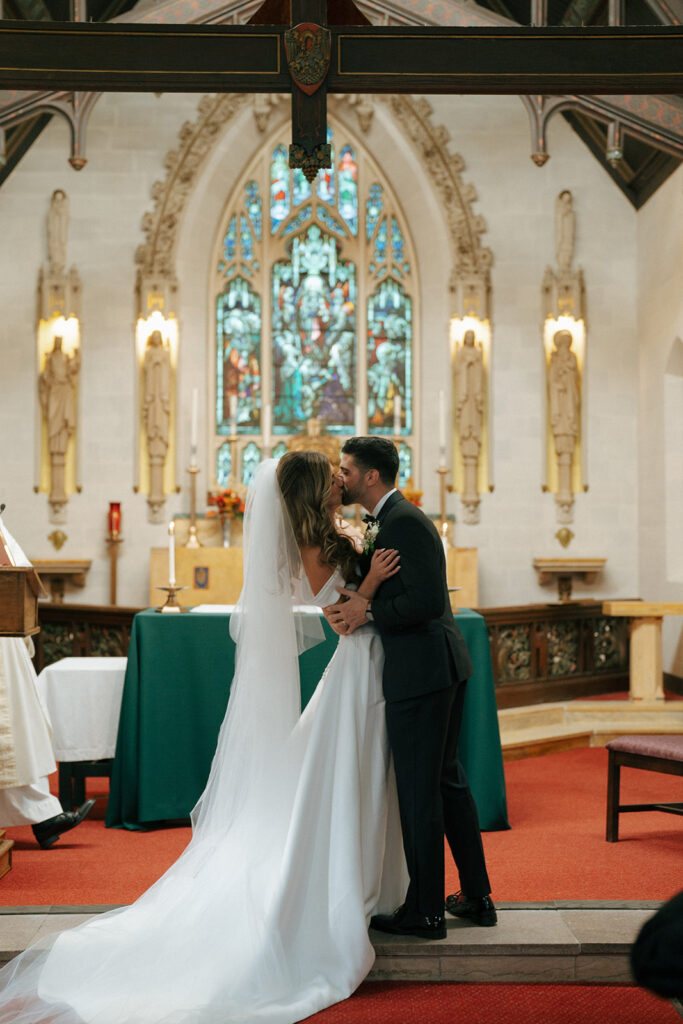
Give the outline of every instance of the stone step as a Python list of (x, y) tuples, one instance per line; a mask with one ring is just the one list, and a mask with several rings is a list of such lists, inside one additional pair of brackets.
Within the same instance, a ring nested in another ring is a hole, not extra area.
[[(448, 937), (440, 941), (387, 935), (374, 931), (370, 933), (376, 952), (376, 960), (368, 980), (390, 980), (488, 982), (631, 983), (628, 961), (629, 949), (642, 924), (658, 909), (659, 902), (639, 901), (556, 901), (545, 903), (498, 903), (499, 924), (486, 929), (448, 916)], [(0, 912), (0, 963), (6, 963), (38, 938), (54, 931), (76, 925), (109, 907), (3, 907)]]
[(591, 746), (593, 731), (589, 728), (579, 728), (561, 724), (522, 729), (501, 730), (501, 742), (504, 760), (509, 761), (549, 753)]

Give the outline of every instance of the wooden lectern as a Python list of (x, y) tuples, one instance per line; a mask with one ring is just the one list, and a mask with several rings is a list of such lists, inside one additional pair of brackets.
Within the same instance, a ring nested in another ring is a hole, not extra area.
[(33, 566), (0, 566), (0, 637), (21, 637), (32, 636), (40, 631), (38, 620), (38, 596), (47, 596), (39, 577)]

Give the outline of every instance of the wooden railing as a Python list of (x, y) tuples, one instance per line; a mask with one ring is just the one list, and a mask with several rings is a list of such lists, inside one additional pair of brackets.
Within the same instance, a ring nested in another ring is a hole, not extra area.
[[(629, 619), (607, 617), (602, 614), (600, 601), (584, 601), (560, 605), (535, 605), (479, 609), (486, 622), (490, 642), (497, 701), (500, 708), (527, 705), (628, 689), (629, 657)], [(39, 608), (40, 633), (34, 638), (36, 648), (35, 663), (37, 671), (64, 657), (123, 656), (127, 654), (133, 616), (141, 609), (133, 608), (40, 603)]]

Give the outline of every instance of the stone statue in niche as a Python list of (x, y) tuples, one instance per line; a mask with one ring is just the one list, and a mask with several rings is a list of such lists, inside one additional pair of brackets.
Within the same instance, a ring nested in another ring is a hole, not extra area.
[(50, 493), (49, 498), (55, 518), (61, 513), (68, 499), (66, 492), (66, 454), (69, 440), (76, 427), (76, 403), (75, 398), (77, 379), (81, 364), (80, 353), (77, 349), (73, 356), (68, 356), (63, 350), (61, 337), (55, 337), (52, 351), (47, 354), (44, 368), (39, 379), (39, 396), (47, 428), (50, 469)]
[(456, 352), (454, 371), (455, 375), (455, 421), (464, 467), (464, 488), (462, 499), (466, 522), (475, 523), (479, 521), (478, 510), (480, 499), (478, 491), (478, 465), (483, 435), (483, 428), (485, 385), (483, 357), (481, 346), (477, 345), (474, 331), (468, 330)]
[(64, 274), (66, 262), (66, 250), (69, 216), (69, 199), (63, 190), (57, 189), (53, 193), (51, 200), (47, 223), (48, 253), (50, 275), (60, 276)]
[(556, 247), (556, 258), (558, 269), (561, 275), (570, 272), (574, 249), (575, 227), (575, 216), (571, 191), (563, 190), (555, 200), (555, 225)]
[[(553, 336), (554, 350), (551, 354), (548, 367), (548, 395), (550, 426), (553, 437), (558, 469), (558, 488), (556, 499), (559, 513), (570, 517), (573, 502), (572, 485), (572, 466), (574, 451), (580, 428), (580, 383), (578, 361), (572, 349), (572, 334), (566, 330), (559, 330)], [(561, 521), (571, 521), (565, 518)]]
[(159, 330), (155, 330), (148, 336), (142, 367), (143, 382), (142, 419), (146, 435), (149, 464), (149, 490), (148, 501), (153, 517), (159, 514), (165, 500), (163, 481), (164, 468), (169, 444), (172, 376), (170, 353)]

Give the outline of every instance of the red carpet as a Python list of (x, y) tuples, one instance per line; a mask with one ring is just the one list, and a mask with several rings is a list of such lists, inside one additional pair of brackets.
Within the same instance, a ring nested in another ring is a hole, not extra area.
[(306, 1024), (675, 1024), (681, 1020), (670, 1003), (638, 988), (630, 988), (620, 985), (472, 985), (371, 981), (361, 985), (349, 999), (307, 1019)]
[[(650, 812), (621, 816), (621, 841), (612, 845), (604, 841), (607, 753), (601, 748), (570, 751), (505, 764), (511, 830), (483, 835), (495, 900), (502, 901), (537, 901), (557, 899), (664, 900), (683, 887), (683, 821), (678, 817)], [(133, 901), (174, 861), (189, 840), (189, 829), (177, 828), (144, 833), (105, 829), (103, 820), (88, 820), (49, 850), (40, 851), (29, 828), (7, 829), (8, 836), (16, 841), (12, 871), (0, 881), (0, 903), (4, 905), (97, 905), (124, 904)], [(682, 779), (631, 769), (622, 769), (622, 801), (645, 802), (653, 800), (683, 800)], [(454, 867), (447, 856), (447, 892), (459, 888)], [(102, 780), (91, 780), (92, 791), (102, 792)]]
[(677, 1024), (681, 1019), (670, 1003), (639, 989), (619, 986), (458, 984), (368, 982), (363, 984), (351, 998), (307, 1019), (306, 1024)]

